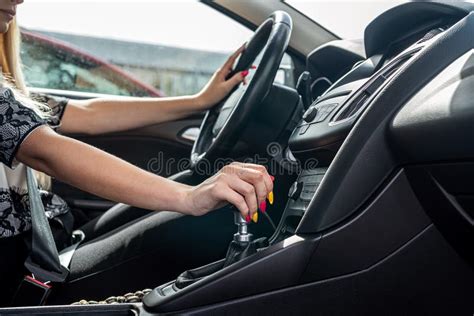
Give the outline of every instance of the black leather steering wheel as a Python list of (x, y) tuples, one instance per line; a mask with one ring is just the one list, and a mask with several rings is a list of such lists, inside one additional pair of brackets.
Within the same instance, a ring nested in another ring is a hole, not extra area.
[(271, 87), (290, 39), (292, 27), (291, 17), (284, 11), (276, 11), (266, 20), (262, 23), (248, 43), (229, 77), (236, 73), (250, 68), (259, 54), (261, 58), (253, 76), (247, 85), (240, 85), (232, 91), (226, 99), (207, 112), (201, 125), (200, 133), (191, 151), (191, 167), (195, 168), (200, 161), (212, 161), (228, 153), (232, 148), (253, 111), (260, 103), (269, 91)]

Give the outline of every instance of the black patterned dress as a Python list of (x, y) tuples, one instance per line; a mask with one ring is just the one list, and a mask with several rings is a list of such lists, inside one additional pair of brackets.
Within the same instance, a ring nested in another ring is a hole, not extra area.
[[(17, 100), (10, 88), (0, 88), (0, 212), (0, 238), (4, 238), (14, 236), (31, 229), (31, 218), (29, 209), (28, 196), (26, 188), (26, 166), (16, 161), (15, 156), (22, 142), (37, 128), (47, 124), (53, 128), (59, 127), (61, 118), (64, 112), (68, 99), (57, 98), (41, 95), (32, 96), (37, 100), (51, 106), (51, 112), (46, 120), (41, 118), (35, 111), (27, 107)], [(43, 190), (42, 197), (47, 217), (51, 218), (66, 213), (69, 209), (65, 201), (58, 196)]]

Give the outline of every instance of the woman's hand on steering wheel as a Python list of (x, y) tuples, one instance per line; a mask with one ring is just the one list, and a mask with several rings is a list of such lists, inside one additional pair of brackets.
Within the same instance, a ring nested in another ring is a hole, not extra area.
[(195, 187), (191, 187), (187, 193), (186, 199), (188, 206), (188, 213), (198, 216), (206, 214), (210, 211), (226, 205), (228, 203), (233, 204), (240, 212), (243, 218), (249, 221), (257, 211), (259, 206), (273, 189), (272, 179), (264, 166), (254, 164), (234, 162), (224, 167), (216, 174)]
[(230, 93), (235, 86), (244, 81), (248, 72), (244, 71), (236, 73), (232, 77), (227, 79), (227, 77), (233, 69), (232, 68), (236, 60), (245, 49), (245, 43), (227, 59), (223, 66), (216, 71), (206, 85), (196, 96), (196, 102), (201, 110), (205, 110), (215, 105)]

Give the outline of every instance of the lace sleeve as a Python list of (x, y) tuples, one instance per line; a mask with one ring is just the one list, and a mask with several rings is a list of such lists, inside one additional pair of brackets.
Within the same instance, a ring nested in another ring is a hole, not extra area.
[(46, 123), (31, 109), (23, 105), (15, 99), (12, 91), (7, 88), (0, 88), (0, 162), (12, 168), (15, 166), (14, 159), (19, 147), (25, 138), (37, 127)]
[(44, 94), (36, 93), (35, 94), (31, 93), (31, 97), (37, 101), (46, 104), (51, 108), (51, 113), (50, 111), (49, 116), (47, 119), (47, 124), (56, 131), (60, 127), (62, 118), (65, 110), (68, 103), (69, 99), (61, 97), (53, 96)]

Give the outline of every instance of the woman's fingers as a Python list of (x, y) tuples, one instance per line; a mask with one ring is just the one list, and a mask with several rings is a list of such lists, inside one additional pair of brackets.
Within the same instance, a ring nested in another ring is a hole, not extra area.
[(242, 217), (248, 222), (250, 221), (250, 213), (249, 208), (246, 201), (244, 197), (229, 186), (227, 186), (222, 189), (221, 195), (220, 197), (224, 200), (230, 203), (236, 207), (239, 211)]
[(248, 208), (249, 215), (252, 216), (258, 209), (258, 202), (257, 198), (256, 187), (252, 184), (243, 180), (236, 176), (234, 176), (234, 180), (229, 183), (229, 186), (235, 191), (240, 194), (244, 198)]
[(265, 168), (257, 165), (238, 163), (233, 163), (224, 167), (213, 177), (207, 180), (198, 187), (198, 191), (207, 187), (211, 191), (205, 190), (210, 193), (208, 200), (203, 196), (199, 197), (199, 192), (194, 191), (194, 207), (198, 209), (198, 214), (205, 213), (212, 209), (220, 206), (224, 201), (233, 204), (239, 211), (244, 219), (249, 222), (252, 217), (256, 222), (260, 203), (264, 202), (273, 187), (270, 177)]
[(237, 49), (234, 53), (229, 56), (225, 64), (223, 65), (227, 68), (233, 69), (232, 68), (232, 67), (237, 58), (241, 55), (241, 53), (245, 51), (246, 43), (245, 43)]
[(231, 71), (236, 60), (245, 49), (246, 42), (241, 47), (237, 49), (234, 53), (230, 55), (222, 67), (225, 76)]
[(266, 190), (266, 192), (263, 198), (269, 193), (273, 190), (273, 183), (272, 179), (267, 170), (264, 166), (255, 164), (247, 163), (233, 163), (228, 166), (236, 168), (236, 172), (240, 174), (246, 178), (243, 180), (250, 180), (253, 184), (254, 181), (263, 180)]
[(234, 74), (230, 79), (226, 80), (224, 84), (226, 85), (226, 90), (230, 92), (234, 87), (245, 80), (245, 75), (241, 72), (237, 72), (239, 73)]
[(226, 201), (234, 205), (238, 209), (242, 216), (248, 222), (256, 209), (257, 202), (254, 187), (250, 184), (237, 177), (238, 176), (230, 174), (227, 172), (223, 172), (216, 177), (217, 180), (212, 187), (213, 194), (217, 199)]
[(242, 180), (250, 184), (254, 187), (255, 193), (257, 197), (258, 203), (259, 204), (266, 199), (267, 194), (270, 192), (267, 188), (265, 181), (265, 174), (259, 171), (248, 168), (241, 168), (237, 176)]
[(248, 163), (244, 164), (245, 168), (248, 168), (256, 170), (261, 172), (267, 176), (264, 176), (264, 182), (268, 192), (272, 192), (273, 190), (273, 182), (272, 178), (269, 174), (267, 169), (264, 166), (255, 164)]
[(231, 187), (245, 197), (246, 201), (251, 212), (254, 213), (258, 208), (260, 204), (266, 200), (267, 196), (273, 188), (273, 184), (271, 183), (271, 179), (264, 167), (251, 164), (233, 163), (223, 168), (223, 172), (231, 175), (230, 180)]

